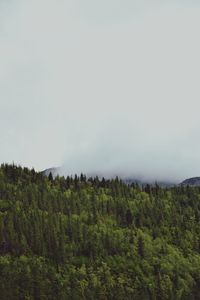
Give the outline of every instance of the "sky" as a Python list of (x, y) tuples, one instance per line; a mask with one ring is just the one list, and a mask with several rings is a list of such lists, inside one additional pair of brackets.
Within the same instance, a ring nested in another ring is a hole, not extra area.
[(200, 120), (199, 116), (200, 104), (200, 6), (199, 1), (159, 0), (150, 1), (146, 0), (48, 0), (0, 0), (0, 162), (12, 162), (40, 170), (56, 166), (63, 166), (67, 174), (82, 173), (94, 173), (158, 180), (180, 181), (188, 177), (200, 176)]

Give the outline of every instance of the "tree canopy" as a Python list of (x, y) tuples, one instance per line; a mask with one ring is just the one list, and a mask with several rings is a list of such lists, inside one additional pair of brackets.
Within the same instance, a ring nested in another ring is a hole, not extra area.
[(167, 188), (162, 188), (157, 185), (140, 187), (135, 184), (127, 185), (118, 178), (112, 179), (88, 178), (84, 175), (66, 178), (62, 177), (44, 176), (33, 169), (23, 168), (19, 166), (2, 164), (0, 170), (0, 300), (15, 299), (64, 299), (118, 300), (131, 299), (137, 300), (182, 299), (200, 299), (200, 187), (178, 186)]

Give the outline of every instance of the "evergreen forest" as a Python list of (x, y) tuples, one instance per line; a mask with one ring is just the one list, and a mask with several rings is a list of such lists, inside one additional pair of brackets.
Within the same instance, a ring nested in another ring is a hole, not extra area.
[(46, 176), (34, 170), (14, 165), (2, 164), (0, 168), (0, 300), (112, 300), (191, 300), (200, 299), (200, 187), (178, 186), (162, 188), (157, 184), (140, 186), (136, 183), (126, 184), (117, 177), (113, 179), (108, 179), (95, 177), (89, 178), (82, 174), (73, 176), (53, 178), (52, 174)]

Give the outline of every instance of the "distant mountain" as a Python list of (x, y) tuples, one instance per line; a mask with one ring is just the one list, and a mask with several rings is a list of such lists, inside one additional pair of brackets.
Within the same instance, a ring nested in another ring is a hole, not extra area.
[(52, 173), (52, 176), (55, 177), (58, 175), (60, 175), (60, 168), (49, 168), (41, 172), (44, 176), (49, 176), (50, 173)]
[(185, 186), (189, 185), (190, 186), (200, 186), (200, 177), (192, 177), (194, 178), (190, 178), (185, 180), (181, 183), (180, 184), (180, 185)]

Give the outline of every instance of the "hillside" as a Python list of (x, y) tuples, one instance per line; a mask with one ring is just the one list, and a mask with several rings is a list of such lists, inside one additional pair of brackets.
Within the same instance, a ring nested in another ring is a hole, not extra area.
[(185, 180), (180, 184), (183, 186), (188, 186), (186, 185), (193, 186), (200, 186), (200, 177), (192, 177), (194, 178), (190, 178)]
[(162, 188), (157, 185), (153, 186), (147, 185), (142, 188), (136, 184), (127, 185), (117, 178), (110, 180), (101, 179), (97, 177), (88, 179), (84, 176), (77, 177), (55, 178), (45, 176), (32, 170), (11, 165), (2, 165), (0, 170), (0, 300), (25, 299), (66, 299), (116, 300), (131, 299), (138, 300), (167, 299), (200, 299), (200, 187), (181, 186)]

